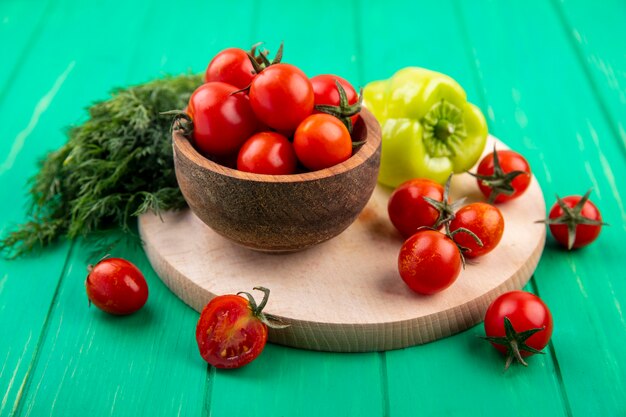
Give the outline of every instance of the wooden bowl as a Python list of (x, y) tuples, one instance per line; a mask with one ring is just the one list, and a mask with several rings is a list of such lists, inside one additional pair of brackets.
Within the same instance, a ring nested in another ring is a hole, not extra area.
[(290, 252), (307, 248), (335, 237), (353, 223), (368, 201), (376, 185), (380, 159), (381, 141), (380, 126), (374, 117), (366, 108), (361, 111), (361, 122), (354, 127), (354, 141), (366, 140), (364, 144), (345, 162), (323, 170), (291, 175), (271, 175), (247, 173), (220, 165), (202, 156), (183, 135), (175, 131), (173, 135), (173, 145), (176, 176), (183, 195), (195, 215), (216, 232), (238, 244), (251, 249), (270, 252)]

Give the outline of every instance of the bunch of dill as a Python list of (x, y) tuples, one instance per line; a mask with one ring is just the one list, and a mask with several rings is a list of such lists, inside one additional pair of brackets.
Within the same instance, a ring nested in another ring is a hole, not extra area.
[(50, 153), (40, 163), (40, 170), (29, 182), (30, 205), (28, 209), (29, 220), (0, 240), (0, 251), (7, 257), (17, 257), (39, 247), (43, 247), (63, 236), (73, 238), (117, 226), (125, 231), (130, 231), (135, 217), (149, 210), (158, 211), (185, 207), (185, 202), (177, 185), (173, 166), (170, 130), (171, 116), (159, 115), (165, 111), (184, 108), (191, 94), (202, 81), (199, 75), (183, 75), (156, 80), (130, 88), (115, 90), (110, 99), (96, 103), (88, 109), (90, 118), (83, 124), (70, 129), (68, 142), (58, 150)]

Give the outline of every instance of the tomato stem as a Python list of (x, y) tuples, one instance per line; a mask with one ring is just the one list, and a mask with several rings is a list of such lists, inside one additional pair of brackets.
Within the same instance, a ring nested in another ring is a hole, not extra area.
[(272, 61), (269, 65), (273, 65), (277, 64), (281, 62), (283, 55), (284, 43), (285, 42), (281, 41), (280, 45), (273, 60)]
[(581, 212), (585, 204), (589, 199), (592, 189), (589, 189), (573, 208), (569, 207), (562, 198), (556, 195), (557, 203), (564, 213), (560, 216), (552, 219), (548, 218), (534, 222), (536, 223), (544, 223), (549, 225), (562, 224), (566, 225), (568, 230), (568, 251), (573, 248), (576, 238), (577, 225), (587, 225), (606, 226), (608, 224), (599, 220), (594, 220), (583, 216)]
[(258, 74), (264, 69), (272, 65), (277, 64), (281, 62), (283, 56), (284, 42), (281, 43), (272, 61), (270, 61), (267, 57), (270, 53), (266, 50), (262, 51), (256, 56), (257, 49), (262, 43), (262, 41), (253, 45), (250, 50), (247, 54), (253, 67), (254, 73)]
[(525, 351), (538, 354), (544, 354), (544, 352), (527, 345), (526, 340), (536, 333), (545, 330), (545, 326), (539, 328), (535, 328), (521, 332), (516, 332), (511, 322), (507, 316), (505, 316), (504, 321), (505, 337), (482, 337), (493, 344), (497, 344), (505, 346), (507, 350), (507, 358), (505, 364), (505, 372), (509, 368), (514, 358), (519, 363), (527, 367), (528, 365), (521, 355), (521, 351)]
[(433, 207), (437, 210), (439, 214), (438, 218), (433, 227), (434, 230), (438, 230), (443, 224), (445, 232), (444, 234), (454, 242), (459, 250), (463, 268), (466, 266), (466, 261), (463, 253), (469, 251), (469, 249), (458, 244), (454, 239), (454, 235), (458, 233), (465, 233), (470, 235), (481, 248), (484, 244), (479, 237), (473, 232), (466, 228), (459, 228), (452, 232), (450, 230), (449, 226), (451, 222), (455, 218), (455, 214), (459, 206), (463, 204), (466, 198), (462, 198), (452, 203), (449, 202), (449, 195), (451, 184), (453, 174), (450, 174), (444, 187), (444, 191), (442, 201), (440, 201), (424, 196), (422, 198)]
[(468, 252), (470, 249), (461, 245), (454, 240), (454, 236), (458, 233), (464, 233), (470, 235), (474, 239), (478, 246), (482, 247), (483, 243), (481, 239), (473, 232), (467, 228), (461, 227), (451, 232), (449, 226), (449, 222), (444, 224), (445, 230), (445, 235), (449, 237), (455, 244), (459, 250), (462, 263), (464, 269), (466, 265), (466, 260), (463, 252)]
[(194, 126), (193, 120), (191, 118), (186, 112), (178, 110), (171, 110), (173, 111), (162, 112), (159, 114), (164, 115), (174, 115), (171, 130), (174, 131), (180, 131), (187, 139), (191, 139), (193, 134)]
[(318, 112), (329, 114), (336, 117), (342, 121), (350, 133), (352, 133), (353, 127), (351, 117), (354, 116), (360, 112), (362, 108), (363, 94), (363, 88), (360, 89), (357, 102), (350, 104), (347, 97), (345, 90), (338, 80), (334, 81), (340, 97), (340, 102), (338, 106), (332, 105), (320, 104), (315, 106), (315, 110), (320, 111)]
[(255, 313), (256, 315), (260, 314), (267, 303), (269, 298), (270, 290), (264, 287), (255, 287), (252, 289), (262, 291), (264, 294), (263, 298), (261, 302), (256, 309)]
[(505, 173), (501, 167), (495, 145), (494, 144), (493, 157), (493, 161), (494, 167), (493, 174), (489, 175), (481, 175), (477, 173), (472, 173), (468, 171), (468, 174), (480, 180), (483, 185), (491, 189), (488, 199), (489, 204), (493, 204), (498, 196), (502, 194), (509, 196), (515, 192), (512, 182), (517, 176), (524, 174), (529, 175), (527, 172), (518, 170)]
[[(265, 49), (266, 50), (258, 51), (257, 53), (257, 48), (263, 44), (263, 42), (257, 42), (251, 46), (249, 53), (258, 63), (263, 64), (266, 60), (267, 62), (267, 57), (269, 53), (269, 51)], [(251, 73), (256, 74), (256, 72), (252, 71), (251, 72)]]
[(449, 193), (453, 174), (450, 174), (444, 187), (444, 191), (442, 201), (440, 201), (424, 196), (423, 199), (438, 211), (439, 215), (433, 227), (435, 230), (439, 229), (442, 225), (449, 224), (455, 217), (455, 213), (459, 206), (463, 204), (465, 198), (460, 199), (451, 204), (449, 201)]
[(253, 315), (270, 328), (279, 329), (289, 327), (289, 324), (284, 323), (276, 316), (264, 313), (263, 311), (268, 301), (270, 293), (270, 289), (261, 286), (252, 288), (255, 290), (262, 291), (264, 294), (263, 298), (260, 304), (257, 304), (253, 296), (247, 292), (238, 292), (237, 295), (245, 295), (249, 303), (249, 307), (251, 310)]

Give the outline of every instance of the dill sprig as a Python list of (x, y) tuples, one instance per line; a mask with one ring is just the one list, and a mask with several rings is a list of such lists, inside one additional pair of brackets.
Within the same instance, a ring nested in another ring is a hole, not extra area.
[(202, 81), (200, 75), (184, 75), (160, 79), (129, 88), (115, 90), (110, 99), (96, 103), (88, 109), (90, 118), (83, 124), (68, 130), (68, 142), (61, 148), (48, 154), (40, 163), (40, 171), (29, 180), (29, 194), (28, 221), (0, 240), (0, 250), (5, 257), (13, 258), (49, 244), (63, 236), (72, 238), (115, 227), (131, 233), (135, 217), (150, 210), (157, 212), (184, 207), (185, 202), (177, 185), (173, 166), (170, 130), (171, 117), (159, 114), (165, 111), (184, 108), (191, 94)]

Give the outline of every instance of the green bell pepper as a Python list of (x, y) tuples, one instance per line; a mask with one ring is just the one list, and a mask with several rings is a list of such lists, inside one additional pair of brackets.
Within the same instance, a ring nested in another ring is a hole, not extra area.
[(483, 152), (488, 133), (486, 121), (480, 110), (472, 104), (467, 102), (465, 90), (454, 80), (443, 74), (421, 68), (409, 67), (399, 71), (389, 79), (370, 83), (364, 89), (364, 104), (380, 122), (382, 130), (382, 149), (379, 182), (390, 187), (396, 187), (406, 180), (419, 177), (428, 178), (443, 184), (451, 173), (464, 172), (474, 165)]

